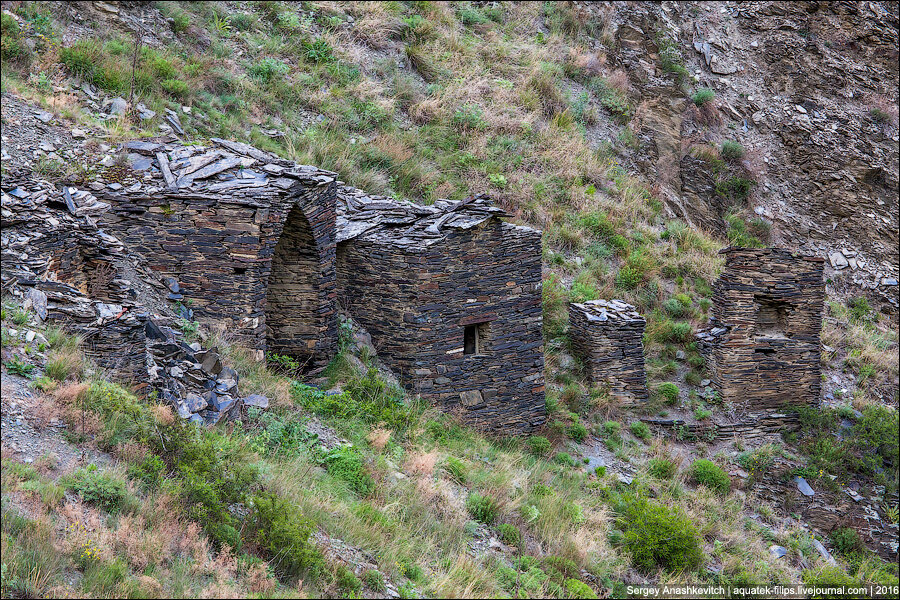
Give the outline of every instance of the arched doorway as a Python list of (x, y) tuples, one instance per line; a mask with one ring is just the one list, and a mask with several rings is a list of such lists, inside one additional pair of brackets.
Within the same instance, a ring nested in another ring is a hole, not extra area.
[(317, 342), (326, 328), (320, 304), (319, 289), (320, 266), (317, 247), (310, 224), (302, 210), (296, 206), (289, 211), (281, 236), (274, 249), (266, 295), (265, 315), (267, 351), (296, 358), (305, 366), (312, 365), (315, 357)]

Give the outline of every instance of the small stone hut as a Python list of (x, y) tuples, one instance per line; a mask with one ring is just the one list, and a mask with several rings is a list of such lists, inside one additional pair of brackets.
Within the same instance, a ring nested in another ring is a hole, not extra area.
[(576, 352), (584, 362), (588, 377), (594, 384), (604, 384), (609, 386), (611, 396), (624, 403), (646, 402), (648, 395), (643, 350), (643, 335), (646, 321), (630, 304), (617, 300), (600, 300), (581, 303), (569, 303), (570, 335)]
[[(111, 206), (101, 217), (104, 227), (150, 261), (153, 270), (174, 280), (169, 299), (189, 299), (198, 320), (229, 325), (252, 348), (296, 357), (308, 367), (323, 367), (335, 353), (337, 332), (335, 253), (335, 174), (289, 162), (245, 144), (214, 138), (210, 147), (140, 141), (125, 143), (129, 164), (121, 167), (123, 183), (93, 183), (94, 194)], [(106, 168), (107, 179), (115, 178), (116, 165)]]
[(517, 433), (532, 430), (545, 421), (541, 301), (541, 232), (502, 221), (503, 212), (483, 196), (455, 202), (442, 200), (426, 206), (369, 196), (356, 188), (339, 187), (337, 197), (337, 267), (340, 302), (371, 334), (380, 357), (397, 373), (405, 386), (471, 422), (501, 433)]
[(777, 408), (787, 404), (818, 402), (821, 388), (820, 339), (824, 293), (824, 258), (798, 255), (787, 250), (775, 248), (759, 249), (725, 248), (725, 268), (714, 289), (713, 328), (698, 334), (701, 350), (707, 359), (713, 385), (724, 400), (748, 410)]

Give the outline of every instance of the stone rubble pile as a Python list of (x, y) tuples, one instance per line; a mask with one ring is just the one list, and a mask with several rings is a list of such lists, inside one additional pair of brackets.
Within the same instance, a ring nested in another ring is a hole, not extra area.
[[(2, 292), (21, 298), (24, 307), (32, 310), (39, 321), (60, 321), (83, 336), (85, 353), (101, 366), (121, 376), (152, 387), (186, 419), (209, 424), (238, 415), (242, 405), (266, 408), (269, 400), (256, 394), (243, 398), (239, 394), (237, 372), (224, 365), (216, 349), (203, 350), (199, 343), (188, 344), (172, 326), (177, 316), (170, 308), (165, 315), (149, 310), (145, 301), (164, 308), (167, 301), (147, 295), (161, 296), (158, 287), (169, 292), (169, 298), (177, 297), (178, 283), (153, 281), (149, 269), (140, 274), (122, 241), (98, 228), (92, 216), (109, 207), (87, 191), (71, 187), (56, 188), (50, 183), (13, 175), (4, 179), (2, 195)], [(191, 318), (191, 311), (181, 306), (181, 318)]]

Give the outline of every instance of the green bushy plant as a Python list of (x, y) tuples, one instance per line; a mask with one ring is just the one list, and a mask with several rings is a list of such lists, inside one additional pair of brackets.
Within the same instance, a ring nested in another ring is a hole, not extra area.
[(634, 421), (629, 426), (631, 433), (636, 437), (643, 440), (648, 440), (651, 436), (651, 432), (649, 426), (645, 423), (641, 421)]
[(699, 107), (714, 99), (715, 93), (712, 89), (708, 88), (702, 88), (693, 93), (691, 99), (695, 105)]
[(316, 572), (324, 566), (324, 561), (320, 553), (309, 541), (309, 536), (315, 525), (303, 516), (296, 507), (271, 493), (260, 493), (252, 496), (252, 509), (247, 523), (250, 536), (271, 558), (276, 559), (277, 570), (287, 576), (295, 577), (307, 572)]
[(515, 525), (508, 523), (503, 523), (498, 526), (498, 532), (502, 541), (508, 545), (518, 547), (522, 541), (522, 533)]
[(673, 405), (678, 402), (680, 391), (676, 384), (669, 382), (661, 383), (657, 388), (657, 392), (667, 404)]
[(615, 524), (623, 531), (622, 542), (631, 554), (635, 566), (642, 571), (649, 572), (657, 567), (661, 567), (673, 572), (687, 571), (696, 568), (703, 559), (700, 537), (695, 526), (683, 512), (649, 500), (643, 497), (626, 494), (617, 499), (615, 506), (618, 516)]
[(470, 515), (477, 521), (488, 525), (493, 523), (496, 519), (499, 512), (499, 505), (495, 499), (488, 495), (483, 495), (476, 492), (471, 492), (468, 496), (466, 502), (466, 507)]
[(727, 161), (737, 161), (744, 157), (746, 150), (740, 143), (732, 140), (725, 140), (720, 147), (720, 154), (723, 159)]
[(564, 586), (566, 591), (566, 598), (583, 599), (594, 599), (598, 598), (596, 592), (589, 586), (585, 583), (576, 579), (570, 578), (565, 580)]
[(690, 475), (692, 480), (697, 483), (722, 494), (726, 493), (730, 490), (731, 482), (729, 477), (721, 467), (706, 459), (698, 459), (693, 462), (690, 469)]
[(99, 471), (95, 465), (90, 465), (74, 472), (64, 480), (67, 488), (78, 494), (83, 501), (97, 506), (106, 511), (115, 513), (126, 511), (134, 507), (134, 499), (128, 491), (124, 481), (114, 475)]
[(375, 490), (375, 482), (366, 470), (360, 454), (350, 446), (340, 446), (328, 452), (324, 458), (324, 463), (329, 474), (347, 483), (351, 490), (363, 497), (367, 496)]
[(588, 432), (587, 428), (580, 422), (576, 422), (571, 425), (567, 428), (567, 434), (569, 438), (579, 443), (583, 442), (587, 438)]
[(543, 436), (530, 436), (527, 441), (528, 452), (535, 456), (540, 457), (546, 456), (550, 451), (552, 447), (550, 440)]
[(677, 467), (674, 461), (666, 458), (654, 457), (648, 463), (648, 471), (650, 475), (660, 479), (670, 479), (677, 473)]

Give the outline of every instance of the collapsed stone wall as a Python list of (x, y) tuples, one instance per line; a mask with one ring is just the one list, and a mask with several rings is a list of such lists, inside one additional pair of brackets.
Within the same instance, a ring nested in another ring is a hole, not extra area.
[(774, 248), (759, 249), (727, 248), (721, 252), (727, 256), (724, 271), (714, 287), (713, 329), (698, 333), (698, 340), (713, 378), (712, 383), (724, 400), (746, 409), (776, 408), (791, 403), (818, 403), (821, 389), (820, 338), (824, 294), (824, 258), (796, 255), (786, 250)]
[(494, 432), (519, 433), (533, 430), (545, 422), (540, 286), (541, 282), (540, 232), (486, 216), (467, 222), (465, 229), (448, 227), (452, 211), (428, 214), (429, 207), (421, 207), (433, 232), (442, 231), (428, 242), (409, 242), (416, 224), (404, 223), (393, 236), (382, 227), (375, 233), (339, 242), (337, 255), (340, 301), (371, 334), (380, 358), (398, 374), (404, 386), (452, 412), (458, 412), (466, 422)]
[(335, 184), (333, 174), (285, 161), (243, 144), (216, 139), (212, 148), (132, 141), (124, 146), (131, 152), (130, 167), (118, 182), (102, 177), (93, 183), (95, 193), (111, 206), (101, 217), (102, 225), (122, 239), (129, 248), (145, 257), (156, 273), (174, 278), (178, 286), (169, 299), (189, 301), (199, 321), (209, 324), (230, 326), (249, 347), (295, 356), (311, 367), (322, 368), (335, 353), (337, 330), (335, 299)]
[(643, 335), (646, 321), (632, 306), (619, 300), (595, 300), (582, 303), (569, 303), (569, 314), (570, 335), (576, 352), (580, 355), (585, 363), (587, 374), (592, 382), (608, 385), (611, 396), (624, 403), (646, 401), (648, 397), (643, 351)]

